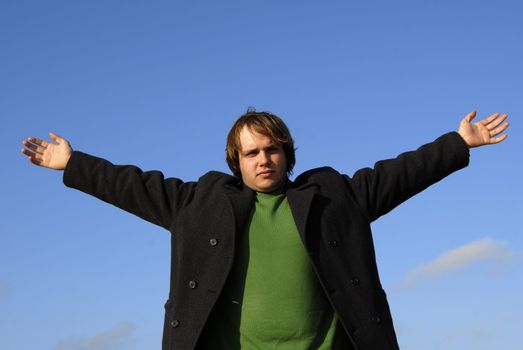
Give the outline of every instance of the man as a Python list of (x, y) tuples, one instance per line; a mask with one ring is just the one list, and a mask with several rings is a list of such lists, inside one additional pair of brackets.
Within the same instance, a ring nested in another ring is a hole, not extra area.
[(394, 159), (377, 162), (373, 169), (361, 169), (350, 178), (330, 168), (313, 169), (298, 176), (294, 182), (289, 180), (295, 161), (293, 140), (284, 122), (271, 113), (248, 111), (235, 122), (227, 138), (227, 162), (234, 176), (216, 172), (208, 172), (196, 182), (184, 182), (174, 178), (165, 179), (159, 171), (144, 172), (133, 166), (116, 166), (105, 160), (72, 150), (67, 140), (50, 133), (53, 143), (30, 137), (22, 151), (36, 165), (64, 171), (64, 183), (106, 201), (172, 231), (171, 281), (164, 326), (163, 349), (347, 349), (370, 350), (399, 349), (387, 301), (379, 280), (370, 228), (371, 222), (430, 185), (468, 164), (469, 148), (498, 143), (506, 139), (507, 116), (496, 113), (477, 123), (471, 123), (477, 113), (471, 112), (462, 120), (458, 131), (446, 134), (413, 152), (404, 153)]

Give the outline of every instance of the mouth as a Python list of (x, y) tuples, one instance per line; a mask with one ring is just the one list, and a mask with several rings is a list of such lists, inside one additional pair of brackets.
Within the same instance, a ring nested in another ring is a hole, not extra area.
[(263, 171), (259, 173), (258, 172), (258, 176), (266, 177), (269, 176), (275, 172), (274, 170), (266, 170), (264, 171)]

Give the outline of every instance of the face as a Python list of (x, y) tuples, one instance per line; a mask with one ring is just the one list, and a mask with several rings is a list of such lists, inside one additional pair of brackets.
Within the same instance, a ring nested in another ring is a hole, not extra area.
[(258, 192), (273, 192), (279, 189), (284, 185), (286, 178), (286, 157), (283, 148), (280, 144), (274, 143), (271, 139), (244, 126), (240, 133), (240, 139), (241, 149), (239, 152), (239, 163), (242, 179), (245, 185)]

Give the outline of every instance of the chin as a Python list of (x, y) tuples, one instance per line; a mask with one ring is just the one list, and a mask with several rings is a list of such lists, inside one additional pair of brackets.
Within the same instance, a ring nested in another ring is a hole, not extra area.
[(274, 192), (280, 189), (281, 186), (278, 184), (272, 184), (267, 186), (259, 187), (259, 192), (263, 192), (267, 193)]

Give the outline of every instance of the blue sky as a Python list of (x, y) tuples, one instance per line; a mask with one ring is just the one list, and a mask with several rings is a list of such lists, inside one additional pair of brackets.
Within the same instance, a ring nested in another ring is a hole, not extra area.
[(235, 118), (251, 106), (276, 113), (286, 120), (298, 145), (296, 175), (312, 167), (329, 165), (347, 174), (430, 141), (448, 131), (456, 130), (461, 118), (474, 108), (481, 117), (497, 111), (510, 114), (509, 138), (500, 145), (471, 150), (471, 165), (432, 187), (372, 224), (382, 281), (388, 295), (402, 349), (494, 349), (515, 350), (521, 347), (523, 302), (521, 215), (523, 191), (520, 180), (522, 140), (523, 44), (522, 4), (518, 1), (257, 1), (7, 1), (0, 3), (0, 141), (2, 148), (0, 250), (0, 349), (87, 350), (136, 350), (160, 348), (164, 303), (168, 295), (169, 233), (76, 191), (64, 187), (59, 172), (34, 167), (20, 155), (21, 141), (30, 135), (45, 137), (50, 130), (70, 140), (73, 147), (123, 164), (135, 164), (144, 169), (160, 169), (167, 175), (193, 181), (210, 169), (228, 171), (224, 159), (225, 136)]

